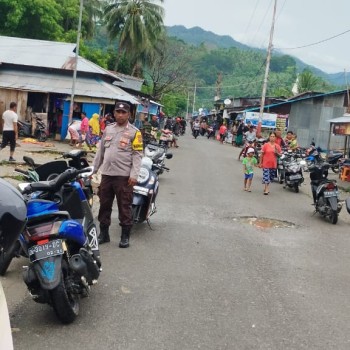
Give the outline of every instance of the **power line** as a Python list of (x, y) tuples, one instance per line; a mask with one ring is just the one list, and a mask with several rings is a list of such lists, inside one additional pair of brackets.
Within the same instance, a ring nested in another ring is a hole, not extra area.
[(350, 32), (350, 29), (335, 35), (331, 37), (321, 40), (317, 42), (301, 46), (292, 48), (276, 48), (274, 49), (283, 50), (292, 50), (304, 48), (313, 46), (333, 39), (343, 35), (349, 32)]

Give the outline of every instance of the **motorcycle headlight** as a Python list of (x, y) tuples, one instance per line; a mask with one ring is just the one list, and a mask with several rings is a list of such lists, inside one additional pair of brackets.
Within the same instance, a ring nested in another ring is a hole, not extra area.
[(140, 172), (138, 176), (138, 180), (137, 178), (138, 183), (142, 184), (148, 181), (149, 177), (150, 177), (150, 173), (148, 169), (144, 168), (142, 168), (141, 167)]
[(289, 167), (289, 168), (292, 172), (296, 172), (299, 171), (299, 165), (297, 164), (291, 164)]

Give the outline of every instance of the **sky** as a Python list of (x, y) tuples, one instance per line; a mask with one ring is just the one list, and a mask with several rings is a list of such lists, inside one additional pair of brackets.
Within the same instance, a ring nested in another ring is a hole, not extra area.
[[(348, 76), (350, 71), (350, 0), (277, 0), (276, 19), (273, 34), (273, 47), (280, 50), (284, 53), (299, 58), (305, 63), (316, 67), (327, 73), (337, 73), (344, 74), (344, 81), (349, 80)], [(269, 40), (273, 14), (274, 0), (165, 0), (161, 5), (165, 11), (164, 22), (165, 26), (182, 25), (189, 29), (196, 26), (219, 35), (228, 35), (237, 41), (254, 47), (267, 49)], [(322, 41), (322, 43), (309, 46)], [(338, 35), (347, 31), (346, 34)], [(336, 38), (325, 41), (332, 37)], [(309, 45), (304, 48), (298, 47)]]

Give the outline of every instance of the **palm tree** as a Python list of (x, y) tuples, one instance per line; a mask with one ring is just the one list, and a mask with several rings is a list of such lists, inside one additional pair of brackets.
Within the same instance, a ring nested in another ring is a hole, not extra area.
[(321, 88), (322, 79), (313, 74), (310, 70), (306, 69), (304, 69), (302, 73), (298, 75), (297, 86), (298, 92), (300, 93), (310, 91), (316, 91)]
[(103, 18), (103, 10), (107, 4), (107, 0), (84, 0), (84, 16), (85, 32), (86, 30), (85, 36), (87, 39), (91, 39), (94, 36), (96, 24)]
[(164, 8), (154, 2), (164, 3), (164, 0), (113, 0), (106, 8), (106, 15), (107, 29), (111, 39), (119, 39), (119, 52), (121, 56), (125, 52), (131, 61), (133, 68), (132, 76), (141, 76), (142, 68), (145, 63), (150, 60), (156, 43), (164, 31), (163, 16), (164, 18)]

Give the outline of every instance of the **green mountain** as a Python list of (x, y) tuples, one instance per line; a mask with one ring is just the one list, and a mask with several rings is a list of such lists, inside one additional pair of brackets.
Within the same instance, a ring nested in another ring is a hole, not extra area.
[[(260, 53), (264, 53), (267, 51), (243, 44), (235, 40), (231, 37), (227, 35), (218, 35), (210, 31), (207, 31), (199, 27), (187, 28), (182, 25), (166, 26), (168, 36), (176, 38), (183, 41), (188, 44), (195, 46), (203, 45), (209, 49), (236, 48), (242, 50), (252, 50)], [(295, 61), (298, 72), (303, 71), (306, 67), (316, 75), (327, 81), (332, 85), (343, 86), (345, 85), (344, 77), (344, 73), (340, 72), (340, 73), (329, 74), (311, 65), (307, 64), (301, 60), (291, 55)], [(281, 56), (286, 55), (281, 52), (276, 52), (273, 54)]]
[(174, 25), (176, 26), (166, 27), (168, 36), (175, 37), (182, 40), (186, 43), (194, 46), (198, 46), (202, 44), (207, 47), (212, 49), (227, 48), (235, 47), (239, 49), (252, 49), (249, 46), (242, 44), (235, 40), (231, 37), (227, 35), (221, 36), (214, 33), (210, 31), (206, 31), (199, 27), (195, 27), (188, 29), (182, 25)]

